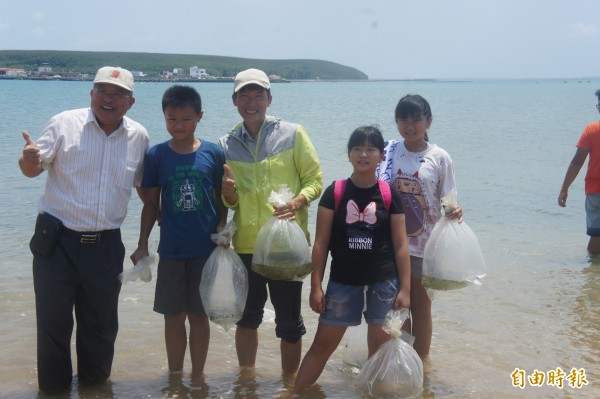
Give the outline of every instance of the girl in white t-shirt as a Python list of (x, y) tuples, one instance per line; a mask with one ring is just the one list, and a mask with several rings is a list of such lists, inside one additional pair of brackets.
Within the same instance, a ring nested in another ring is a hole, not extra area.
[[(421, 357), (425, 358), (429, 353), (432, 334), (431, 300), (422, 284), (422, 270), (424, 247), (436, 222), (442, 217), (441, 199), (456, 189), (453, 164), (452, 160), (447, 152), (434, 144), (428, 142), (428, 130), (432, 122), (432, 112), (429, 104), (421, 95), (407, 95), (398, 102), (395, 111), (395, 118), (398, 130), (403, 140), (392, 140), (386, 143), (384, 160), (376, 169), (376, 176), (390, 184), (394, 190), (401, 194), (405, 215), (411, 262), (411, 318), (403, 327), (415, 337), (414, 348)], [(451, 219), (462, 219), (462, 209), (458, 207), (444, 215)]]

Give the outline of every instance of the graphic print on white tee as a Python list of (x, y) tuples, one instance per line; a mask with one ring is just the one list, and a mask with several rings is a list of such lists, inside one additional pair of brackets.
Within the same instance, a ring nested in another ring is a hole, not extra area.
[(399, 168), (391, 186), (400, 194), (406, 217), (406, 230), (409, 237), (418, 236), (423, 231), (427, 208), (425, 196), (423, 194), (424, 191), (418, 176), (418, 171), (411, 175), (404, 173)]

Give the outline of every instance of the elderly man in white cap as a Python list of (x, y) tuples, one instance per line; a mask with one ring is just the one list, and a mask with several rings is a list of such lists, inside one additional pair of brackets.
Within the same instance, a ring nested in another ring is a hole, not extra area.
[(132, 74), (126, 69), (106, 66), (98, 69), (91, 92), (91, 107), (66, 111), (52, 117), (37, 140), (33, 141), (27, 131), (21, 132), (26, 143), (18, 164), (26, 177), (35, 177), (47, 170), (46, 188), (38, 203), (38, 214), (35, 231), (30, 243), (30, 248), (33, 255), (33, 278), (36, 301), (38, 380), (40, 390), (49, 393), (64, 392), (70, 388), (73, 374), (70, 352), (74, 310), (77, 327), (76, 342), (78, 379), (80, 384), (103, 384), (110, 376), (118, 327), (117, 307), (121, 284), (118, 278), (123, 269), (125, 249), (121, 239), (120, 227), (126, 215), (128, 203), (134, 186), (139, 186), (144, 156), (150, 142), (146, 128), (124, 115), (136, 101), (133, 96), (134, 82)]
[[(246, 305), (242, 319), (236, 325), (236, 346), (239, 366), (255, 366), (258, 343), (257, 329), (262, 322), (264, 307), (269, 294), (275, 311), (276, 335), (280, 340), (281, 362), (284, 375), (297, 372), (301, 355), (301, 338), (305, 331), (301, 310), (302, 281), (283, 281), (267, 278), (253, 271), (250, 266), (259, 229), (274, 216), (284, 219), (295, 218), (309, 240), (307, 225), (309, 204), (320, 196), (322, 188), (322, 174), (317, 154), (305, 128), (301, 125), (284, 121), (265, 114), (272, 101), (270, 80), (262, 70), (249, 69), (236, 74), (232, 99), (242, 119), (228, 134), (219, 140), (226, 156), (225, 175), (222, 186), (222, 195), (225, 205), (235, 211), (233, 218), (237, 227), (233, 240), (233, 246), (248, 269), (249, 289)], [(272, 190), (278, 192), (281, 184), (287, 184), (294, 197), (291, 201), (273, 211), (267, 200)]]

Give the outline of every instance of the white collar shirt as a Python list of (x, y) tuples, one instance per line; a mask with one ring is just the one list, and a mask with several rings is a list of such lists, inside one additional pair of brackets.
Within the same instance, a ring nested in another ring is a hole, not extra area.
[(140, 124), (125, 116), (121, 126), (109, 135), (100, 128), (90, 107), (62, 112), (51, 119), (36, 142), (39, 149), (43, 169), (48, 171), (45, 191), (38, 203), (38, 211), (47, 212), (59, 218), (67, 228), (82, 232), (94, 232), (119, 228), (125, 218), (133, 187), (140, 185), (144, 158), (149, 145), (149, 138), (146, 129)]

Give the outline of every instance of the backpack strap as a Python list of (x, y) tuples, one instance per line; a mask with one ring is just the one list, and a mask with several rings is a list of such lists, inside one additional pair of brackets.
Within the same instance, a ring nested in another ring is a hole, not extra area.
[(391, 189), (390, 185), (386, 182), (378, 179), (379, 188), (383, 199), (384, 204), (389, 213), (389, 211), (391, 204), (392, 199), (391, 196)]
[[(334, 186), (334, 193), (335, 211), (339, 208), (340, 203), (346, 188), (347, 180), (343, 179), (344, 180), (336, 180)], [(392, 200), (391, 193), (391, 189), (390, 185), (386, 182), (378, 179), (379, 189), (382, 196), (385, 207), (389, 211), (391, 204)]]
[(334, 190), (334, 197), (335, 205), (334, 210), (338, 209), (346, 187), (347, 182), (346, 178), (342, 180), (337, 180), (335, 181)]

